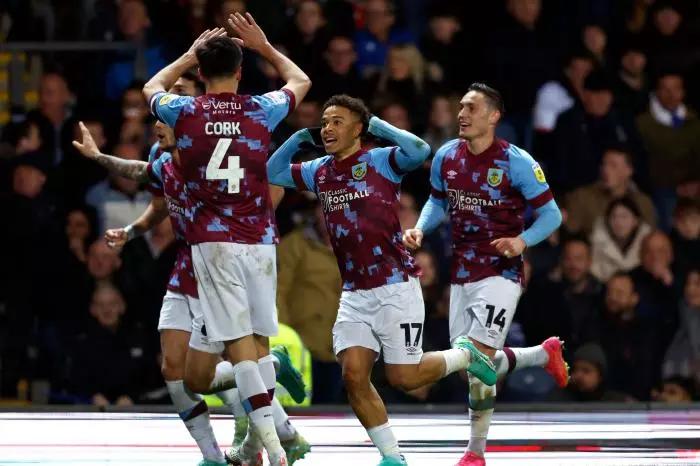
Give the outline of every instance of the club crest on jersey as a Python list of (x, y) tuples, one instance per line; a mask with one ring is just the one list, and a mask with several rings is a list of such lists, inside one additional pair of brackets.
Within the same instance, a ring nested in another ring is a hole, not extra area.
[(489, 168), (487, 175), (487, 181), (490, 186), (495, 187), (500, 185), (502, 181), (503, 174), (503, 170), (495, 168)]
[(539, 164), (540, 163), (536, 163), (531, 166), (535, 175), (536, 180), (540, 183), (546, 183), (546, 180), (545, 175), (542, 169)]
[(366, 176), (367, 170), (367, 164), (366, 162), (362, 162), (352, 167), (352, 175), (355, 180), (362, 180)]

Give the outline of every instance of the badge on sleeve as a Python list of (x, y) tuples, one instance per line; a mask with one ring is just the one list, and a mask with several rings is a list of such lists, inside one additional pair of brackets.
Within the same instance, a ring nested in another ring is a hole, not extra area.
[(174, 100), (174, 99), (179, 96), (172, 94), (166, 94), (161, 97), (160, 98), (158, 102), (159, 105), (167, 105), (170, 101)]
[(487, 175), (487, 181), (490, 186), (495, 187), (501, 184), (503, 175), (503, 170), (496, 168), (489, 168)]
[(367, 172), (367, 164), (366, 162), (362, 162), (352, 167), (352, 175), (355, 180), (362, 180), (365, 176)]
[(539, 164), (540, 163), (536, 163), (532, 165), (532, 167), (536, 180), (540, 183), (546, 183), (546, 180), (545, 175), (542, 169)]

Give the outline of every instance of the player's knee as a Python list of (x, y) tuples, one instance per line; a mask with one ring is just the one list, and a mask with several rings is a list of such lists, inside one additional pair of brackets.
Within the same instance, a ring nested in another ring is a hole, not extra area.
[(209, 391), (209, 386), (211, 382), (207, 380), (198, 373), (190, 372), (185, 372), (183, 379), (185, 384), (189, 390), (195, 393), (205, 393)]
[(395, 388), (405, 392), (412, 390), (416, 388), (412, 382), (413, 378), (409, 372), (403, 371), (391, 371), (386, 373), (389, 384)]
[(167, 381), (179, 380), (183, 379), (184, 373), (184, 361), (179, 360), (177, 358), (163, 353), (161, 367), (161, 371), (163, 378)]
[(369, 388), (369, 375), (364, 371), (357, 367), (353, 367), (352, 365), (344, 365), (342, 375), (347, 392), (354, 392), (361, 391)]

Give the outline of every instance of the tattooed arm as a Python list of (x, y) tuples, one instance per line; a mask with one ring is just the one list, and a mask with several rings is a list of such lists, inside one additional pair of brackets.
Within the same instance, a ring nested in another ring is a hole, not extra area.
[(82, 143), (74, 140), (73, 145), (82, 155), (97, 162), (104, 167), (111, 173), (117, 174), (127, 178), (141, 182), (147, 182), (149, 179), (147, 169), (148, 163), (143, 161), (133, 160), (127, 160), (114, 156), (101, 153), (89, 131), (81, 121), (79, 124), (82, 135)]

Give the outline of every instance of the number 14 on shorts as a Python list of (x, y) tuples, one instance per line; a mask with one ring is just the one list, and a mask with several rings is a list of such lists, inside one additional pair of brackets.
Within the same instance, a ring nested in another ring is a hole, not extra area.
[(486, 305), (485, 307), (488, 311), (488, 316), (484, 327), (491, 328), (494, 323), (500, 327), (500, 332), (503, 332), (506, 324), (505, 314), (507, 313), (506, 309), (501, 309), (499, 313), (495, 316), (496, 308), (494, 305)]

